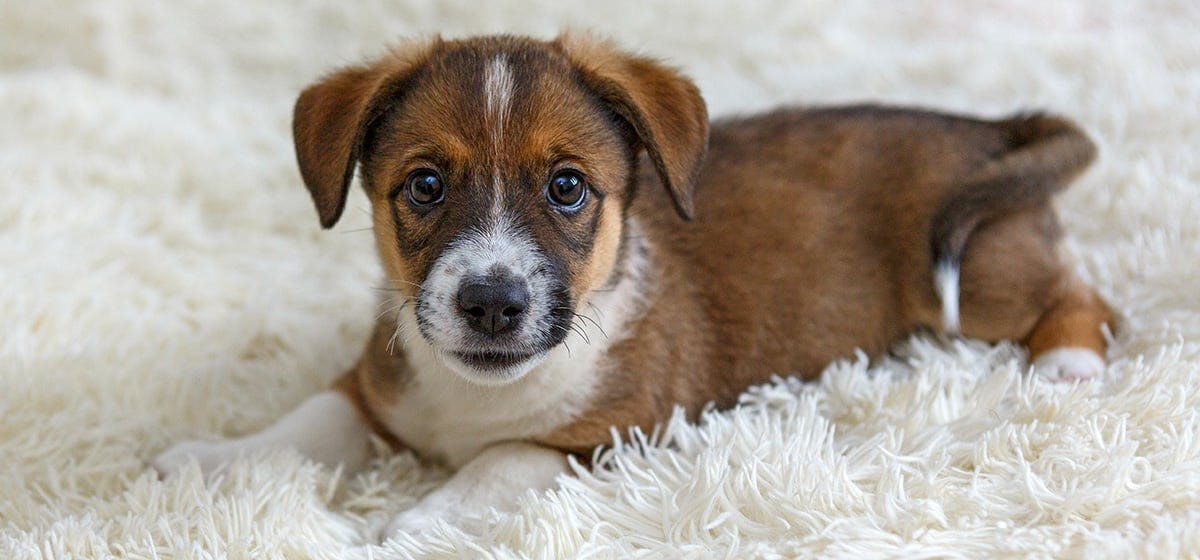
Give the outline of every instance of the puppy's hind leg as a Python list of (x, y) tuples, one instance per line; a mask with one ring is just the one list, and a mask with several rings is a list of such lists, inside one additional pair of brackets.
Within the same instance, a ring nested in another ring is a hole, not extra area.
[(1106, 343), (1102, 326), (1113, 321), (1109, 308), (1093, 289), (1068, 271), (1057, 254), (1055, 238), (1046, 232), (1054, 229), (1054, 217), (1050, 209), (1032, 209), (988, 224), (977, 232), (964, 256), (962, 270), (961, 311), (962, 333), (970, 337), (992, 341), (1009, 340), (1020, 341), (1028, 347), (1037, 373), (1049, 379), (1065, 381), (1090, 379), (1103, 372)]
[(352, 369), (335, 390), (325, 391), (312, 396), (295, 409), (262, 431), (242, 437), (207, 441), (199, 440), (180, 442), (158, 456), (153, 462), (153, 467), (162, 479), (177, 472), (194, 459), (207, 478), (244, 453), (265, 449), (293, 448), (312, 460), (331, 466), (341, 464), (350, 469), (356, 469), (364, 463), (368, 456), (370, 427), (360, 414), (350, 392), (345, 390), (345, 380), (355, 375)]
[(1093, 289), (1077, 279), (1072, 278), (1067, 281), (1057, 301), (1043, 313), (1031, 332), (1025, 339), (1035, 371), (1051, 379), (1067, 381), (1090, 379), (1102, 373), (1105, 367), (1104, 357), (1107, 343), (1103, 331), (1104, 325), (1112, 323), (1112, 314), (1108, 306)]
[(931, 221), (931, 252), (934, 265), (934, 281), (941, 304), (943, 329), (989, 340), (1024, 339), (1039, 371), (1054, 379), (1087, 379), (1103, 372), (1105, 343), (1101, 329), (1111, 318), (1108, 308), (1092, 289), (1068, 274), (1055, 251), (1060, 230), (1049, 200), (1089, 165), (1097, 153), (1094, 145), (1078, 127), (1063, 118), (1031, 113), (993, 122), (992, 129), (1003, 142), (1000, 150), (950, 189)]

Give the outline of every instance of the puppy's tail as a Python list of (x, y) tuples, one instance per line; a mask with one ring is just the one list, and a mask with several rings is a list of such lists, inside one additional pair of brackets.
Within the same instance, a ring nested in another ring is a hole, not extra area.
[(1095, 159), (1096, 147), (1086, 135), (1068, 120), (1039, 113), (1017, 115), (995, 123), (1007, 143), (1006, 150), (998, 154), (949, 192), (933, 219), (930, 239), (933, 259), (935, 288), (941, 301), (943, 328), (951, 333), (960, 329), (959, 306), (959, 281), (961, 260), (970, 235), (980, 224), (1016, 211), (1044, 204), (1084, 170)]

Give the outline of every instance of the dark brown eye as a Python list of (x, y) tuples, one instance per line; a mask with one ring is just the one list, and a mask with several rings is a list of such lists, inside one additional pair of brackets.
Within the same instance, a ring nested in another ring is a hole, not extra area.
[(573, 210), (582, 206), (586, 197), (587, 187), (582, 176), (577, 171), (565, 170), (557, 173), (552, 177), (548, 186), (547, 195), (552, 204), (566, 210)]
[(411, 174), (407, 180), (407, 190), (410, 201), (417, 205), (431, 205), (439, 202), (443, 199), (444, 189), (441, 181), (437, 174), (430, 170), (420, 170)]

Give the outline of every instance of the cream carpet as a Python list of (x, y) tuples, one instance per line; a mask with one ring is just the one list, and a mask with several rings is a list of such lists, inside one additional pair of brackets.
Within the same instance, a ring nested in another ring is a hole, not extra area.
[[(784, 557), (902, 558), (1065, 557), (1176, 557), (1200, 552), (1200, 51), (1200, 9), (1193, 0), (1046, 2), (1042, 0), (875, 3), (830, 0), (754, 2), (612, 0), (528, 5), (499, 2), (111, 1), (3, 2), (0, 9), (0, 558)], [(403, 455), (382, 454), (366, 473), (332, 473), (284, 452), (243, 460), (217, 485), (205, 488), (196, 473), (162, 484), (145, 468), (146, 460), (179, 439), (244, 433), (266, 425), (351, 364), (373, 316), (377, 270), (361, 194), (335, 232), (321, 232), (294, 164), (288, 124), (295, 93), (321, 72), (376, 52), (397, 37), (436, 31), (452, 36), (502, 30), (548, 36), (564, 25), (595, 29), (681, 65), (699, 82), (715, 115), (791, 103), (885, 100), (995, 115), (1036, 106), (1077, 118), (1102, 147), (1099, 163), (1059, 201), (1079, 270), (1113, 301), (1122, 319), (1103, 380), (1080, 386), (1058, 386), (1025, 376), (1025, 358), (1013, 347), (914, 339), (879, 364), (861, 358), (833, 366), (815, 385), (783, 381), (748, 392), (741, 410), (710, 415), (698, 426), (673, 421), (653, 446), (625, 445), (608, 456), (610, 468), (565, 481), (562, 490), (528, 497), (521, 509), (378, 547), (360, 547), (370, 526), (400, 510), (446, 475)]]

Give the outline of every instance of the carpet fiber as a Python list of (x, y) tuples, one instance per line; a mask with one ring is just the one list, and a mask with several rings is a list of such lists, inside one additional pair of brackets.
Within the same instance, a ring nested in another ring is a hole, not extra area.
[[(1200, 101), (1200, 9), (1194, 1), (838, 1), (722, 2), (560, 1), (528, 6), (503, 2), (109, 1), (6, 2), (0, 10), (0, 391), (0, 557), (13, 558), (648, 557), (1174, 557), (1200, 551)], [(779, 104), (877, 100), (996, 115), (1041, 107), (1076, 118), (1102, 148), (1098, 164), (1058, 201), (1076, 268), (1112, 301), (1120, 317), (1107, 372), (1096, 382), (1072, 387), (1030, 378), (1020, 349), (968, 341), (913, 338), (882, 360), (850, 357), (807, 386), (787, 379), (749, 391), (737, 411), (710, 414), (697, 426), (674, 420), (651, 441), (616, 446), (603, 469), (566, 479), (559, 491), (528, 495), (520, 509), (378, 546), (362, 546), (370, 527), (405, 507), (447, 475), (404, 454), (383, 453), (362, 474), (331, 472), (284, 452), (245, 458), (217, 484), (206, 486), (194, 470), (163, 484), (144, 464), (174, 440), (242, 434), (266, 425), (350, 366), (373, 318), (378, 281), (364, 196), (355, 192), (342, 225), (323, 233), (294, 165), (289, 128), (290, 108), (300, 87), (335, 66), (379, 53), (387, 42), (418, 33), (518, 32), (549, 36), (561, 27), (592, 28), (682, 67), (697, 80), (714, 115), (751, 111)]]

